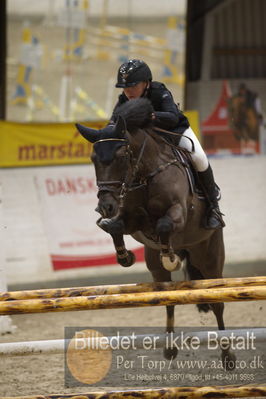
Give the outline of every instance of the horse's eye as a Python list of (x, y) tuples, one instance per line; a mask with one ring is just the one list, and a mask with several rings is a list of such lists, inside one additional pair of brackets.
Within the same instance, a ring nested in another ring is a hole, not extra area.
[(126, 154), (121, 154), (123, 155), (119, 155), (117, 158), (116, 156), (117, 162), (122, 163), (124, 163), (126, 159)]
[(127, 154), (125, 148), (120, 148), (116, 153), (116, 159), (123, 161), (125, 158)]

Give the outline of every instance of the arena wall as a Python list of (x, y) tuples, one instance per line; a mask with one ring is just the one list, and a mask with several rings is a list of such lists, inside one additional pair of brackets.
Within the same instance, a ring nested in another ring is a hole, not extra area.
[[(84, 201), (78, 197), (78, 205), (67, 199), (67, 193), (62, 198), (62, 216), (55, 224), (51, 215), (58, 217), (58, 202), (53, 211), (53, 202), (49, 202), (44, 206), (43, 192), (37, 188), (36, 181), (41, 181), (46, 175), (64, 179), (67, 176), (84, 176), (93, 174), (93, 167), (85, 165), (49, 167), (42, 168), (0, 169), (0, 181), (3, 185), (3, 221), (4, 233), (5, 263), (8, 284), (18, 284), (87, 277), (93, 275), (101, 276), (110, 273), (121, 273), (121, 266), (111, 266), (71, 268), (55, 270), (52, 263), (51, 253), (58, 234), (61, 234), (56, 225), (64, 220), (64, 228), (68, 234), (69, 229), (91, 237), (98, 233), (95, 225), (96, 213), (92, 211), (96, 206), (97, 199), (95, 191), (90, 194), (93, 199), (92, 203), (88, 203), (85, 198), (88, 194), (84, 193)], [(221, 210), (225, 213), (226, 228), (224, 229), (226, 249), (226, 262), (231, 264), (245, 262), (266, 261), (265, 235), (266, 227), (265, 210), (266, 187), (265, 182), (266, 157), (261, 155), (256, 156), (230, 157), (214, 158), (210, 159), (215, 173), (216, 179), (222, 190)], [(123, 273), (139, 272), (145, 270), (144, 264), (140, 263), (133, 268), (123, 269)], [(107, 241), (102, 246), (102, 253), (114, 252)], [(84, 221), (87, 231), (81, 231), (80, 212)], [(128, 243), (134, 250), (140, 246), (132, 241)], [(83, 256), (86, 251), (86, 247), (80, 250)], [(101, 257), (101, 250), (97, 250), (99, 257)]]

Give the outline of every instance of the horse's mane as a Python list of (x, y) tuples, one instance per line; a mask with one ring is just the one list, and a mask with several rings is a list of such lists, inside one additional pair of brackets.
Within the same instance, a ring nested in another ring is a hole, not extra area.
[(144, 129), (149, 131), (149, 136), (152, 137), (155, 142), (161, 146), (166, 143), (168, 147), (172, 145), (164, 138), (157, 133), (155, 133), (153, 129), (152, 114), (154, 111), (153, 107), (150, 101), (146, 98), (137, 98), (126, 102), (117, 108), (115, 112), (115, 119), (119, 116), (123, 118), (125, 122), (127, 130), (131, 133), (139, 129)]
[(131, 132), (139, 128), (146, 128), (152, 126), (152, 114), (154, 110), (151, 103), (148, 99), (144, 98), (138, 98), (127, 101), (116, 109), (115, 114), (115, 119), (119, 116), (123, 118), (126, 124), (128, 132)]

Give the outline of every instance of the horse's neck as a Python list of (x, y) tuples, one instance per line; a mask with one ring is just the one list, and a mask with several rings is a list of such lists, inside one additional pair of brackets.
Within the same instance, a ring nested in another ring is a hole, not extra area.
[(135, 137), (134, 144), (135, 152), (135, 156), (137, 159), (140, 152), (145, 139), (145, 146), (141, 161), (141, 165), (144, 172), (147, 173), (152, 172), (155, 168), (159, 166), (163, 163), (169, 161), (171, 154), (171, 149), (161, 138), (156, 136), (156, 132), (148, 131), (140, 130)]

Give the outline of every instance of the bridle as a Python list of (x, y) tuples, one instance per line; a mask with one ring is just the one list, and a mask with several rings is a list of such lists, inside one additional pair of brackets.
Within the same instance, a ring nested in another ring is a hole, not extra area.
[[(122, 208), (124, 204), (124, 199), (127, 193), (138, 189), (143, 187), (147, 185), (146, 179), (142, 179), (138, 182), (135, 181), (137, 173), (139, 170), (140, 163), (144, 152), (147, 140), (147, 135), (142, 144), (136, 163), (132, 167), (132, 172), (130, 176), (128, 169), (123, 180), (124, 181), (119, 180), (103, 181), (97, 181), (98, 191), (98, 197), (101, 192), (106, 191), (104, 192), (119, 193), (119, 208)], [(97, 143), (107, 141), (122, 141), (126, 147), (126, 156), (128, 161), (131, 162), (133, 159), (133, 154), (128, 141), (125, 137), (125, 139), (107, 138), (109, 139), (104, 139), (97, 141)]]
[[(116, 181), (98, 181), (97, 179), (98, 194), (98, 198), (101, 191), (114, 192), (116, 192), (118, 187), (114, 188), (110, 186), (122, 185), (122, 184), (120, 180)], [(107, 138), (109, 139), (104, 139), (98, 140), (95, 144), (97, 143), (111, 141), (120, 141), (126, 143), (122, 145), (126, 145), (126, 156), (129, 156), (130, 150), (129, 145), (127, 139)]]
[[(147, 136), (145, 133), (145, 138), (140, 149), (136, 162), (132, 166), (132, 173), (127, 169), (123, 181), (118, 180), (104, 181), (97, 181), (98, 191), (98, 197), (102, 191), (113, 193), (118, 193), (119, 199), (119, 205), (120, 211), (124, 206), (124, 201), (127, 193), (147, 186), (150, 179), (167, 168), (169, 166), (175, 164), (179, 165), (179, 161), (175, 158), (165, 164), (161, 165), (152, 172), (145, 176), (140, 177), (139, 181), (136, 181), (137, 173), (138, 173), (140, 164), (143, 156), (147, 141)], [(109, 139), (102, 139), (97, 141), (97, 143), (101, 142), (110, 141), (120, 141), (125, 143), (122, 145), (126, 145), (126, 154), (128, 161), (132, 163), (133, 158), (133, 154), (127, 139), (107, 138)]]

